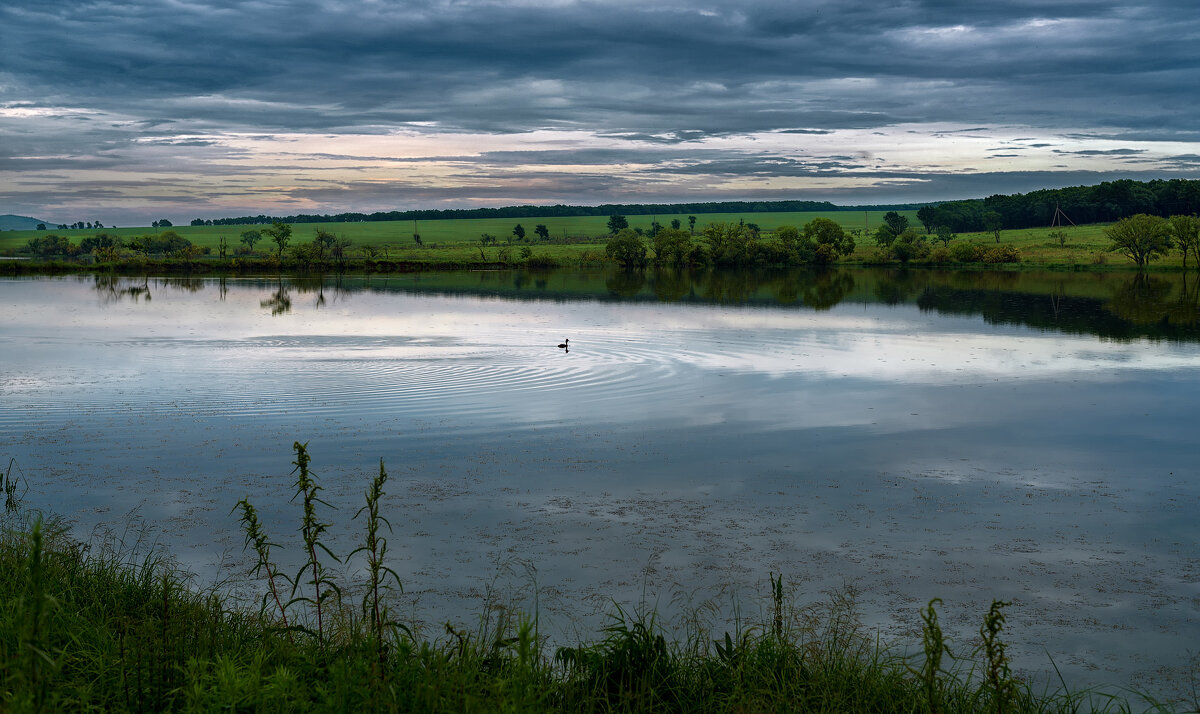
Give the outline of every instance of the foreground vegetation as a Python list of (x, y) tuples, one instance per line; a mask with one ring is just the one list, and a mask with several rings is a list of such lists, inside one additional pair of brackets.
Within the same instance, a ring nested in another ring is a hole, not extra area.
[[(295, 478), (302, 565), (293, 575), (280, 570), (275, 547), (248, 500), (237, 505), (263, 596), (256, 606), (245, 607), (221, 592), (200, 592), (161, 554), (117, 538), (82, 545), (60, 523), (24, 513), (10, 498), (8, 523), (0, 537), (0, 710), (18, 712), (94, 710), (113, 711), (761, 711), (1000, 712), (1169, 710), (1166, 706), (1094, 692), (1037, 693), (1011, 674), (1003, 636), (1006, 603), (996, 601), (983, 617), (973, 656), (955, 659), (939, 625), (936, 599), (921, 611), (924, 627), (920, 654), (907, 660), (863, 633), (850, 602), (839, 598), (823, 608), (798, 608), (780, 576), (772, 575), (762, 621), (733, 632), (712, 633), (691, 625), (682, 639), (668, 639), (654, 613), (613, 609), (610, 623), (595, 641), (551, 650), (538, 630), (538, 615), (488, 605), (470, 628), (447, 622), (442, 638), (424, 638), (391, 615), (388, 596), (403, 587), (387, 563), (388, 522), (378, 507), (388, 478), (382, 462), (357, 515), (364, 531), (363, 546), (340, 560), (323, 542), (325, 505), (304, 444), (296, 444)], [(363, 582), (338, 584), (330, 575), (330, 565), (356, 556)]]

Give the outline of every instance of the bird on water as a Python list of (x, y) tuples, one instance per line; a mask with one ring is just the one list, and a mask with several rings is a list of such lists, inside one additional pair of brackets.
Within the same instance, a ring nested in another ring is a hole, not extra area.
[(564, 342), (557, 345), (558, 349), (559, 348), (565, 349), (568, 348), (569, 339), (568, 338), (564, 338)]

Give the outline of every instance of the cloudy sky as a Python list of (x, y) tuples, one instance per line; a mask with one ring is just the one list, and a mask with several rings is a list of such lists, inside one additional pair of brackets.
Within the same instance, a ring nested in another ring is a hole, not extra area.
[(1096, 182), (1113, 178), (1200, 177), (1200, 13), (1191, 2), (1080, 0), (902, 0), (517, 1), (269, 0), (7, 0), (0, 10), (0, 211), (65, 222), (85, 219), (130, 226), (164, 216), (183, 223), (195, 217), (546, 203), (653, 202), (683, 200), (806, 199), (852, 204), (952, 199)]

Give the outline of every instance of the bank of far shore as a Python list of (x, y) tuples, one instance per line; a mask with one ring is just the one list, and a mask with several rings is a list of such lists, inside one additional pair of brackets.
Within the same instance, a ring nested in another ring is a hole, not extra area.
[[(543, 259), (502, 261), (494, 260), (443, 260), (439, 259), (371, 260), (357, 259), (341, 262), (304, 265), (272, 258), (241, 257), (236, 259), (204, 258), (189, 260), (174, 258), (133, 259), (102, 262), (93, 261), (14, 258), (0, 258), (0, 276), (46, 276), (80, 274), (146, 275), (212, 277), (255, 276), (273, 276), (283, 274), (391, 274), (442, 271), (518, 270), (542, 271), (563, 268), (603, 269), (616, 267), (612, 261), (594, 255), (580, 260)], [(1185, 269), (1178, 260), (1158, 262), (1142, 267), (1126, 262), (1091, 262), (1087, 263), (1060, 261), (1037, 262), (1027, 260), (1005, 263), (907, 261), (876, 261), (851, 258), (813, 268), (902, 268), (948, 270), (969, 270), (1105, 272), (1181, 272)], [(747, 268), (770, 269), (782, 266), (756, 265)], [(641, 269), (654, 270), (661, 267), (650, 264)], [(1185, 270), (1196, 271), (1200, 266), (1190, 265)]]
[[(745, 223), (725, 215), (704, 216), (714, 222), (657, 224), (647, 216), (630, 217), (628, 236), (635, 241), (633, 253), (612, 249), (613, 237), (598, 224), (539, 225), (540, 233), (515, 221), (426, 221), (417, 235), (409, 222), (136, 228), (0, 232), (0, 275), (24, 275), (105, 272), (128, 274), (272, 275), (282, 273), (390, 273), (440, 270), (547, 269), (561, 267), (600, 267), (631, 263), (648, 267), (698, 268), (711, 267), (765, 268), (826, 265), (968, 269), (1104, 271), (1190, 269), (1200, 267), (1200, 261), (1191, 249), (1185, 255), (1175, 240), (1147, 254), (1139, 266), (1128, 251), (1115, 249), (1110, 231), (1120, 224), (1094, 224), (955, 234), (921, 234), (914, 217), (904, 219), (910, 227), (888, 244), (862, 226), (880, 226), (880, 215), (855, 224), (844, 211), (831, 219), (819, 214), (767, 214), (780, 225)], [(809, 226), (823, 222), (835, 231), (835, 251), (814, 251), (826, 238)], [(800, 228), (801, 240), (786, 243), (783, 237), (789, 224)], [(281, 245), (270, 237), (278, 225), (287, 230)], [(655, 229), (673, 237), (666, 242), (650, 235)], [(497, 233), (477, 233), (481, 226)]]

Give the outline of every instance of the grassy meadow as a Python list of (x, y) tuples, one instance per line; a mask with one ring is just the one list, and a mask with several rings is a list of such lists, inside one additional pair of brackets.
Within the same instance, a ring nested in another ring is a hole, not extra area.
[[(518, 223), (524, 227), (529, 238), (536, 241), (533, 231), (537, 224), (546, 224), (553, 242), (577, 242), (595, 237), (595, 244), (603, 245), (608, 233), (606, 216), (575, 216), (512, 219), (448, 219), (416, 222), (416, 232), (412, 221), (376, 221), (372, 222), (293, 224), (293, 240), (308, 241), (318, 227), (348, 238), (356, 245), (386, 245), (404, 249), (416, 247), (412, 237), (414, 232), (419, 233), (424, 243), (448, 247), (477, 243), (482, 234), (494, 234), (502, 243)], [(697, 235), (709, 223), (736, 222), (740, 219), (769, 231), (781, 225), (801, 225), (817, 217), (831, 218), (847, 229), (860, 229), (869, 224), (872, 230), (882, 224), (885, 211), (855, 212), (832, 212), (758, 213), (736, 214), (695, 214)], [(160, 231), (150, 227), (125, 227), (121, 228), (33, 231), (0, 231), (0, 250), (20, 248), (30, 238), (49, 233), (64, 235), (77, 244), (82, 238), (102, 232), (128, 237)], [(224, 235), (232, 246), (237, 246), (240, 233), (249, 229), (261, 229), (260, 225), (241, 226), (175, 226), (170, 229), (201, 246), (216, 248), (220, 236)], [(682, 228), (688, 229), (688, 215), (665, 214), (658, 216), (626, 216), (630, 226), (649, 231), (653, 219), (668, 227), (673, 219), (680, 220)], [(903, 212), (914, 225), (917, 221), (915, 211)], [(255, 249), (265, 250), (260, 242)]]
[[(577, 216), (515, 219), (457, 219), (418, 221), (414, 227), (422, 238), (422, 246), (413, 241), (414, 226), (412, 221), (294, 224), (290, 247), (311, 241), (317, 230), (327, 231), (351, 240), (351, 254), (357, 256), (361, 248), (371, 246), (380, 249), (379, 258), (395, 263), (448, 267), (513, 262), (522, 248), (528, 246), (535, 255), (564, 265), (604, 262), (604, 247), (609, 238), (606, 216)], [(1109, 224), (1006, 230), (1001, 232), (999, 243), (1018, 248), (1022, 265), (1079, 269), (1100, 269), (1132, 267), (1134, 262), (1119, 253), (1109, 252), (1104, 230)], [(848, 263), (885, 263), (869, 233), (883, 223), (884, 211), (813, 212), (728, 214), (698, 214), (695, 229), (697, 240), (706, 224), (744, 221), (758, 225), (766, 238), (781, 225), (801, 226), (817, 217), (831, 218), (848, 231), (858, 231), (854, 255), (841, 259)], [(0, 255), (12, 255), (32, 238), (52, 233), (66, 237), (74, 244), (101, 231), (126, 238), (162, 232), (148, 227), (121, 228), (0, 232)], [(215, 255), (221, 238), (225, 237), (231, 258), (241, 248), (240, 235), (245, 230), (262, 230), (262, 225), (237, 226), (177, 226), (169, 229)], [(661, 216), (627, 216), (630, 226), (649, 231), (653, 219), (668, 227), (672, 219), (679, 219), (684, 230), (688, 228), (687, 215), (665, 214)], [(993, 233), (959, 233), (952, 242), (972, 242), (987, 247), (998, 244)], [(1176, 250), (1168, 256), (1149, 264), (1154, 268), (1178, 268), (1183, 260)], [(265, 238), (256, 243), (254, 253), (265, 256), (274, 255), (275, 245)], [(541, 241), (533, 232), (536, 224), (545, 224), (551, 237)], [(515, 241), (512, 230), (519, 222), (526, 230), (525, 242)], [(914, 210), (906, 212), (910, 227), (922, 229)], [(481, 246), (480, 237), (486, 234), (495, 237), (496, 242)], [(942, 245), (930, 236), (930, 247)]]

